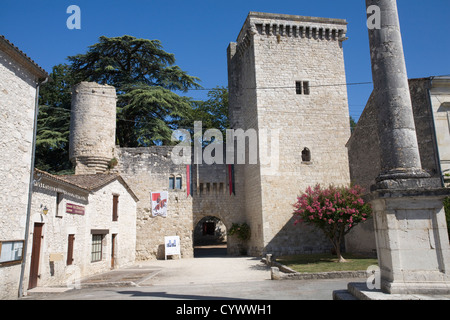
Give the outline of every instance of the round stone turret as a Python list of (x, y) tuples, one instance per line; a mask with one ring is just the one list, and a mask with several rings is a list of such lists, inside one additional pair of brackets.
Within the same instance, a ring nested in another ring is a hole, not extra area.
[(95, 174), (105, 172), (114, 154), (116, 126), (116, 92), (114, 87), (107, 85), (102, 85), (92, 82), (82, 82), (72, 88), (72, 110), (70, 126), (70, 140), (69, 155), (70, 159), (75, 166), (75, 174)]

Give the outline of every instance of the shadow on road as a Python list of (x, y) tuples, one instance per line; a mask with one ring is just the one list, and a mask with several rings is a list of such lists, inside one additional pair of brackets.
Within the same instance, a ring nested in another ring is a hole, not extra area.
[(227, 255), (227, 246), (226, 244), (222, 244), (220, 245), (215, 245), (195, 246), (194, 249), (194, 258), (200, 258), (219, 257), (226, 257)]
[(148, 297), (168, 299), (173, 300), (173, 299), (188, 300), (244, 300), (242, 299), (232, 298), (228, 297), (214, 296), (203, 295), (181, 294), (175, 294), (164, 292), (156, 292), (134, 291), (116, 291), (120, 294), (128, 295), (131, 297)]

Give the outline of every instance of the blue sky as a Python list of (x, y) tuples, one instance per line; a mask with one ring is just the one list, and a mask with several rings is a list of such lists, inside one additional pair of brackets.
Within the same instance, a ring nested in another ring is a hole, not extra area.
[[(235, 40), (249, 11), (255, 11), (347, 19), (349, 40), (344, 43), (347, 83), (372, 81), (364, 0), (314, 0), (285, 0), (281, 1), (267, 0), (230, 0), (226, 1), (208, 0), (174, 0), (170, 1), (138, 0), (119, 1), (115, 0), (0, 0), (0, 33), (22, 50), (49, 72), (54, 65), (66, 62), (67, 56), (86, 52), (88, 46), (98, 42), (98, 38), (103, 35), (110, 37), (128, 34), (136, 37), (160, 40), (167, 52), (174, 53), (177, 60), (176, 64), (191, 75), (199, 77), (204, 88), (212, 88), (227, 85), (227, 70), (226, 49), (229, 43)], [(450, 74), (450, 0), (398, 0), (400, 18), (409, 78), (415, 78)], [(350, 115), (358, 119), (372, 90), (372, 85), (348, 86)], [(81, 30), (69, 30), (66, 26), (66, 21), (69, 16), (66, 12), (67, 7), (74, 4), (81, 8)], [(200, 99), (206, 98), (206, 91), (191, 91), (188, 95)]]

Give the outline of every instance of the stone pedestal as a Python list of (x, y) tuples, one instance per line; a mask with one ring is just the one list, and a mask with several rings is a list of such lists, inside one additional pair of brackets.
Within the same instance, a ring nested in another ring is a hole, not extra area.
[(373, 192), (371, 201), (373, 209), (376, 240), (381, 276), (381, 289), (384, 293), (395, 294), (450, 294), (450, 248), (443, 204), (443, 199), (450, 194), (450, 189), (385, 189)]

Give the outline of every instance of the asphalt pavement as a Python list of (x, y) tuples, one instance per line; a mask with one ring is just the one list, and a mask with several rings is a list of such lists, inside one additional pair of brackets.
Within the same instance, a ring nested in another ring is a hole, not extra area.
[(216, 254), (209, 255), (204, 252), (195, 258), (189, 259), (157, 260), (141, 262), (131, 266), (96, 275), (82, 280), (78, 283), (76, 288), (37, 288), (30, 291), (28, 296), (22, 299), (37, 300), (241, 300), (332, 300), (332, 291), (346, 289), (349, 282), (365, 281), (365, 279), (283, 280), (271, 280), (270, 268), (261, 262), (259, 258), (247, 257), (231, 257), (223, 256), (216, 250)]

